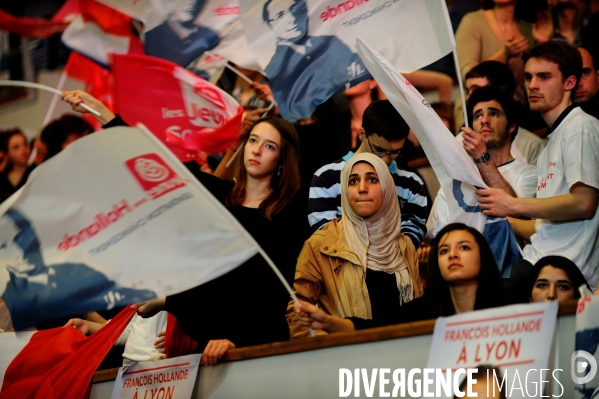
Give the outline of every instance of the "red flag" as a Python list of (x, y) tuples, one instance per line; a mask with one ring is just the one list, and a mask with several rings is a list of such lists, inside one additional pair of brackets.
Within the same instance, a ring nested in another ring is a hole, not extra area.
[(143, 45), (140, 37), (133, 25), (132, 18), (112, 8), (93, 0), (80, 0), (81, 14), (75, 18), (65, 31), (62, 37), (63, 43), (68, 47), (106, 66), (108, 65), (108, 53), (114, 53), (126, 54), (131, 53), (143, 53)]
[(86, 337), (71, 327), (50, 329), (34, 333), (28, 343), (11, 362), (6, 370), (0, 394), (0, 399), (19, 398), (23, 399), (34, 398), (68, 398), (72, 399), (88, 397), (91, 379), (98, 366), (124, 330), (137, 309), (127, 307), (104, 327), (90, 337)]
[(223, 152), (236, 141), (241, 121), (243, 109), (231, 96), (205, 80), (169, 61), (143, 55), (115, 55), (113, 57), (114, 89), (114, 101), (115, 109), (129, 124), (143, 123), (183, 161), (195, 160), (202, 162), (206, 153)]
[(42, 18), (30, 17), (16, 17), (0, 9), (0, 30), (17, 34), (24, 37), (35, 38), (45, 38), (55, 33), (63, 31), (75, 17), (79, 13), (78, 6), (78, 0), (68, 0), (55, 15), (50, 21)]

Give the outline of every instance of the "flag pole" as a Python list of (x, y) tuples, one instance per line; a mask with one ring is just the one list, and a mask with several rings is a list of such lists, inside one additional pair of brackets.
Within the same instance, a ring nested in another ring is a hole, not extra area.
[[(258, 251), (263, 257), (289, 293), (296, 305), (299, 306), (299, 300), (279, 270), (269, 256), (249, 233), (233, 215), (227, 210), (224, 213), (231, 223), (239, 229), (248, 241), (252, 242), (256, 247)], [(145, 125), (138, 123), (137, 127), (156, 145), (163, 150), (165, 156), (169, 157), (171, 161), (180, 164), (180, 162), (168, 148), (159, 140), (153, 135)], [(207, 190), (187, 168), (182, 167), (181, 170), (184, 175), (201, 191), (207, 194), (206, 197), (214, 204), (220, 207), (224, 207), (222, 203), (218, 202), (214, 196)], [(312, 336), (315, 336), (312, 328), (310, 326), (310, 332)]]
[(456, 70), (456, 73), (460, 90), (460, 95), (462, 100), (465, 126), (469, 128), (469, 124), (466, 109), (466, 104), (463, 84), (457, 52), (457, 44), (455, 41), (455, 37), (454, 33), (452, 29), (451, 21), (449, 17), (449, 13), (446, 2), (445, 0), (438, 0), (442, 9), (443, 9), (443, 13), (446, 23), (445, 23), (447, 30), (447, 37), (449, 38), (452, 49), (453, 57)]
[(456, 69), (456, 74), (458, 79), (460, 94), (462, 101), (462, 109), (464, 116), (464, 122), (466, 127), (470, 127), (469, 124), (467, 113), (465, 95), (461, 73), (460, 69), (459, 62), (457, 55), (457, 51), (456, 47), (452, 47), (452, 51), (455, 65)]
[[(37, 89), (41, 90), (45, 90), (61, 96), (63, 95), (61, 91), (51, 87), (36, 83), (22, 81), (10, 80), (0, 80), (0, 86), (13, 86), (28, 87)], [(102, 116), (99, 112), (94, 109), (83, 103), (78, 104), (83, 108), (87, 110), (97, 116)]]

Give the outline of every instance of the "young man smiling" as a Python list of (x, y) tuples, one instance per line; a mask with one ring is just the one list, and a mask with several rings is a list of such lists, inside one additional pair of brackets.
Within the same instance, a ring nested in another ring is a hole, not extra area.
[[(400, 205), (402, 221), (401, 232), (409, 237), (418, 249), (426, 230), (425, 226), (427, 202), (426, 192), (423, 182), (416, 174), (399, 169), (395, 161), (400, 154), (409, 131), (409, 127), (388, 100), (380, 100), (370, 104), (364, 112), (360, 137), (362, 143), (355, 154), (368, 152), (378, 156), (389, 166), (389, 170), (392, 175)], [(341, 216), (341, 196), (340, 175), (344, 165), (354, 154), (351, 151), (341, 159), (322, 167), (314, 174), (311, 184), (309, 199), (308, 217), (310, 224), (315, 231), (331, 220)]]
[(582, 72), (581, 55), (577, 49), (563, 42), (550, 41), (539, 45), (524, 54), (526, 87), (531, 109), (541, 114), (550, 129), (549, 142), (538, 161), (538, 177), (537, 198), (514, 198), (501, 189), (477, 190), (480, 206), (485, 214), (496, 216), (524, 216), (536, 219), (531, 221), (518, 221), (514, 228), (525, 236), (531, 235), (531, 244), (524, 247), (524, 259), (513, 266), (520, 271), (528, 268), (540, 258), (549, 255), (561, 255), (575, 262), (582, 272), (592, 289), (596, 289), (598, 280), (599, 252), (597, 236), (599, 227), (599, 215), (597, 209), (599, 182), (599, 124), (597, 120), (584, 112), (571, 102)]

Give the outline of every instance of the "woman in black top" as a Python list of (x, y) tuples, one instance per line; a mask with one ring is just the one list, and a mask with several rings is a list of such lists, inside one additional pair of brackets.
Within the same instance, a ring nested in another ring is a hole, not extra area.
[[(300, 187), (299, 160), (299, 138), (292, 124), (278, 117), (267, 117), (256, 122), (242, 140), (243, 152), (235, 173), (235, 182), (223, 180), (202, 172), (196, 163), (186, 163), (187, 167), (210, 192), (227, 207), (270, 257), (291, 286), (293, 282), (296, 260), (305, 239), (309, 237), (310, 230), (306, 216), (307, 203), (296, 195)], [(179, 328), (198, 343), (200, 350), (204, 349), (202, 357), (204, 364), (214, 364), (230, 348), (262, 344), (290, 339), (285, 314), (289, 294), (261, 255), (257, 254), (236, 269), (212, 281), (179, 294), (156, 299), (140, 306), (138, 313), (146, 318), (163, 309), (176, 316)], [(71, 104), (76, 112), (88, 112), (79, 106), (83, 101), (100, 112), (101, 116), (95, 118), (106, 127), (126, 124), (95, 99), (82, 91), (63, 92), (63, 99)], [(260, 318), (254, 317), (253, 308), (257, 302), (262, 305)]]

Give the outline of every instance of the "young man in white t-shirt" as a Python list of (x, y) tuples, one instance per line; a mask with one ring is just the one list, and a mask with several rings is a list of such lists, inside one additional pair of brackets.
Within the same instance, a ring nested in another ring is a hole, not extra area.
[[(472, 124), (472, 128), (462, 127), (462, 133), (456, 137), (463, 145), (465, 150), (473, 159), (483, 179), (488, 186), (504, 190), (510, 195), (520, 197), (532, 197), (536, 194), (537, 180), (537, 171), (536, 166), (522, 163), (511, 154), (511, 144), (518, 133), (518, 108), (510, 93), (506, 90), (493, 86), (483, 86), (473, 91), (467, 101), (468, 116)], [(429, 217), (427, 221), (427, 240), (432, 240), (441, 228), (454, 221), (455, 215), (451, 215), (447, 203), (444, 190), (439, 190)]]
[(598, 238), (599, 216), (597, 210), (599, 183), (599, 121), (572, 104), (572, 98), (582, 71), (582, 59), (577, 49), (563, 42), (550, 41), (536, 46), (524, 54), (526, 87), (531, 109), (540, 113), (550, 128), (549, 143), (540, 156), (537, 164), (538, 170), (537, 198), (515, 198), (498, 189), (477, 190), (480, 206), (485, 214), (496, 216), (524, 216), (536, 219), (532, 221), (518, 220), (511, 224), (520, 235), (531, 236), (531, 245), (524, 247), (524, 260), (516, 263), (513, 268), (523, 279), (528, 268), (542, 257), (549, 255), (562, 255), (575, 262), (593, 290), (597, 289), (599, 258)]

